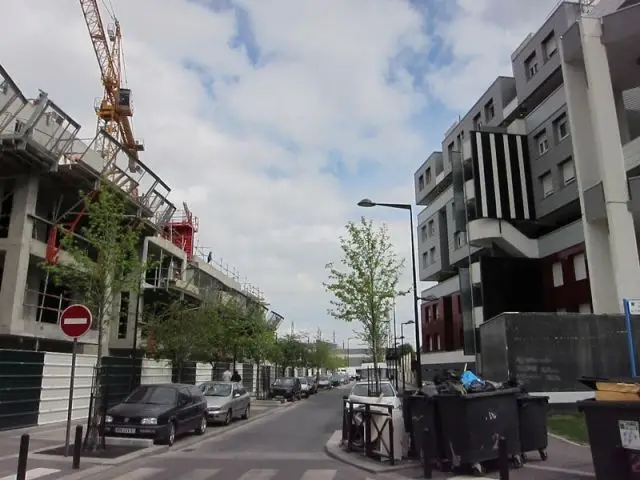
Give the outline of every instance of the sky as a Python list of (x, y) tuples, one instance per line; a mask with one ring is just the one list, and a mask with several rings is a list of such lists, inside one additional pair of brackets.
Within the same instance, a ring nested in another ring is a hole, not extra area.
[[(284, 327), (313, 333), (320, 329), (324, 338), (345, 341), (359, 326), (338, 321), (328, 316), (329, 297), (324, 288), (327, 263), (340, 260), (339, 238), (347, 222), (364, 216), (389, 225), (396, 252), (407, 261), (398, 288), (407, 290), (411, 285), (409, 220), (406, 212), (381, 208), (363, 209), (355, 205), (364, 196), (380, 202), (414, 203), (413, 174), (433, 150), (440, 150), (444, 132), (467, 111), (498, 75), (511, 75), (510, 55), (529, 32), (538, 29), (558, 0), (99, 0), (105, 23), (113, 23), (108, 12), (115, 12), (123, 30), (127, 86), (134, 94), (134, 131), (146, 146), (141, 158), (172, 187), (171, 200), (179, 206), (184, 200), (199, 219), (198, 244), (262, 290), (271, 308), (285, 317)], [(0, 22), (0, 62), (27, 96), (36, 97), (39, 88), (83, 126), (80, 137), (92, 137), (95, 127), (94, 100), (102, 95), (98, 66), (78, 0), (4, 0)], [(413, 307), (409, 296), (397, 300), (397, 322), (413, 319)], [(431, 285), (422, 282), (419, 291)]]

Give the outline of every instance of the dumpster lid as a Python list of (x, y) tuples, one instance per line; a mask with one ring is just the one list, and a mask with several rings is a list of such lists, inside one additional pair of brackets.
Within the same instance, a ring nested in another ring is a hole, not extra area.
[(579, 382), (593, 390), (597, 390), (596, 383), (620, 383), (625, 384), (640, 385), (640, 379), (631, 377), (590, 377), (585, 376), (578, 378)]
[(521, 388), (507, 388), (503, 389), (499, 389), (486, 391), (476, 392), (468, 392), (465, 396), (457, 393), (441, 393), (437, 395), (438, 397), (445, 398), (474, 399), (473, 398), (487, 397), (505, 395), (515, 395), (521, 393)]

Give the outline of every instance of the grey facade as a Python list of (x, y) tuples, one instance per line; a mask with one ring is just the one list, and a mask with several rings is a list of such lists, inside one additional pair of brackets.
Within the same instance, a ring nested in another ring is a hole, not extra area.
[[(576, 2), (560, 3), (538, 30), (527, 37), (511, 56), (513, 77), (498, 77), (468, 112), (445, 133), (441, 150), (432, 154), (416, 173), (416, 203), (425, 207), (418, 215), (417, 232), (421, 280), (442, 282), (436, 286), (423, 292), (421, 297), (429, 299), (423, 307), (423, 312), (431, 307), (442, 309), (441, 321), (464, 324), (465, 353), (474, 353), (469, 346), (475, 335), (468, 330), (478, 326), (485, 320), (484, 311), (496, 311), (496, 304), (487, 309), (483, 302), (492, 286), (484, 283), (480, 266), (482, 257), (495, 257), (505, 260), (494, 264), (508, 270), (509, 258), (522, 267), (528, 259), (536, 263), (534, 270), (541, 269), (539, 289), (550, 289), (544, 296), (554, 296), (553, 289), (567, 280), (558, 279), (558, 257), (572, 257), (584, 250), (583, 220), (606, 220), (607, 212), (602, 181), (597, 179), (585, 189), (581, 206), (574, 156), (574, 147), (563, 75), (561, 45), (566, 55), (572, 40), (572, 28), (584, 13)], [(640, 213), (640, 91), (629, 83), (616, 98), (620, 136), (624, 149), (630, 193), (629, 211)], [(504, 179), (516, 179), (510, 169), (517, 165), (516, 155), (526, 158), (527, 179), (526, 200)], [(504, 210), (527, 201), (533, 205), (531, 215), (525, 218), (509, 217)], [(561, 307), (561, 298), (542, 302), (537, 311), (578, 311)], [(589, 290), (589, 274), (564, 271), (564, 275), (576, 282), (587, 281), (586, 287), (580, 286), (582, 292)], [(638, 2), (617, 3), (605, 26), (617, 18), (623, 20), (625, 16), (615, 10)], [(430, 168), (442, 174), (430, 176), (430, 182), (420, 189), (419, 178)], [(460, 309), (449, 312), (439, 302), (449, 296)], [(523, 139), (522, 153), (515, 146), (515, 138)], [(614, 28), (604, 28), (604, 37), (614, 35)], [(584, 313), (593, 306), (581, 304), (579, 312)], [(517, 302), (509, 307), (519, 312)], [(620, 74), (611, 70), (612, 79)]]

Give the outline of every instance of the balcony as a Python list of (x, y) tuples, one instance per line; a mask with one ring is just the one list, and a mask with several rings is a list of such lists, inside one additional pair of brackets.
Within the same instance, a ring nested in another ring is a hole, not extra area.
[(509, 254), (518, 257), (539, 258), (539, 249), (537, 240), (529, 238), (508, 222), (503, 220), (485, 218), (481, 218), (469, 222), (468, 231), (469, 240), (473, 245), (489, 247), (495, 244)]

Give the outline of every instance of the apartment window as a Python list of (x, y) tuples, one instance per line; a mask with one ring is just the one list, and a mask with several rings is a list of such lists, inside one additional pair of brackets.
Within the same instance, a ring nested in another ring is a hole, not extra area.
[(466, 242), (466, 238), (465, 232), (459, 231), (461, 232), (456, 232), (454, 236), (454, 240), (455, 248), (461, 248)]
[(431, 336), (427, 336), (428, 344), (428, 351), (433, 351), (433, 338)]
[(437, 305), (434, 305), (434, 315), (435, 321), (439, 321), (440, 319), (440, 311)]
[(535, 52), (525, 60), (525, 68), (527, 79), (530, 79), (537, 74), (538, 70), (538, 65), (537, 58)]
[(420, 175), (418, 179), (418, 184), (419, 190), (423, 190), (425, 186), (425, 182), (424, 175)]
[(570, 158), (561, 163), (560, 167), (562, 174), (563, 182), (565, 186), (575, 181), (575, 168), (573, 160)]
[(429, 264), (428, 259), (428, 253), (426, 252), (425, 251), (422, 255), (422, 266), (423, 268), (427, 268)]
[(436, 260), (436, 251), (435, 247), (432, 247), (429, 252), (430, 262), (432, 264), (434, 264)]
[(562, 286), (564, 284), (563, 277), (562, 263), (560, 262), (556, 262), (552, 265), (553, 281), (553, 286), (556, 287)]
[(438, 351), (440, 351), (442, 347), (441, 344), (441, 338), (439, 334), (435, 334), (435, 349)]
[(542, 187), (543, 193), (543, 197), (545, 198), (553, 194), (554, 190), (553, 185), (553, 179), (551, 174), (552, 173), (548, 172), (541, 176), (540, 180)]
[(549, 144), (546, 131), (544, 129), (535, 135), (534, 139), (537, 146), (538, 153), (540, 156), (546, 153), (549, 149)]
[(7, 94), (9, 85), (9, 84), (6, 80), (1, 83), (0, 84), (0, 93), (5, 94)]
[(423, 225), (420, 229), (421, 235), (421, 239), (422, 241), (426, 241), (428, 237), (427, 232), (427, 227)]
[(14, 126), (14, 133), (21, 133), (23, 129), (25, 124), (20, 120), (16, 120)]
[(574, 272), (575, 280), (577, 281), (586, 279), (587, 277), (586, 259), (584, 253), (580, 253), (573, 257)]
[(554, 32), (551, 32), (546, 38), (543, 42), (543, 49), (545, 56), (546, 60), (550, 59), (554, 55), (556, 54), (558, 49), (557, 42)]
[(493, 100), (492, 98), (485, 106), (484, 108), (486, 121), (489, 122), (495, 117), (495, 110)]
[(118, 330), (118, 339), (124, 339), (127, 337), (128, 323), (128, 319), (130, 299), (129, 292), (121, 292), (120, 305), (119, 315)]
[(473, 124), (474, 130), (480, 130), (482, 127), (482, 120), (481, 115), (479, 112), (473, 119)]
[(592, 313), (592, 311), (590, 303), (583, 303), (585, 304), (580, 304), (578, 308), (579, 313), (583, 313), (588, 314)]
[(434, 236), (435, 230), (434, 221), (432, 220), (431, 219), (428, 223), (428, 235), (430, 238), (433, 234)]
[(568, 137), (569, 133), (569, 129), (568, 120), (566, 114), (562, 114), (559, 118), (554, 121), (555, 130), (557, 141), (560, 141)]
[(425, 175), (425, 184), (427, 184), (428, 185), (431, 181), (431, 167), (427, 168)]

